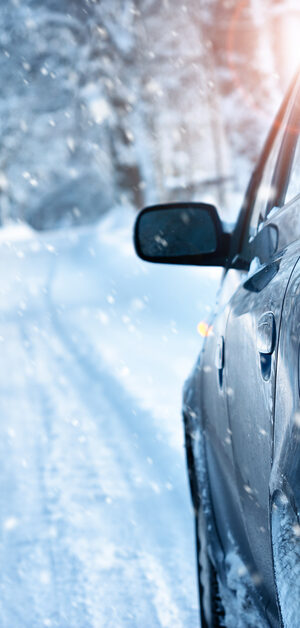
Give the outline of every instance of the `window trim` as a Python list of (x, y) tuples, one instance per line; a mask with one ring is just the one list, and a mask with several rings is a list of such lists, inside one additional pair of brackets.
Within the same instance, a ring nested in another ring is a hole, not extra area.
[[(295, 103), (300, 87), (300, 75), (298, 71), (292, 81), (265, 142), (260, 158), (250, 180), (238, 219), (232, 242), (233, 246), (231, 250), (236, 261), (239, 259), (241, 263), (250, 263), (251, 259), (251, 242), (249, 242), (249, 227), (258, 189), (261, 183), (267, 162), (275, 143), (279, 131), (284, 123), (287, 129), (291, 114), (294, 110)], [(278, 173), (277, 167), (284, 142), (284, 136), (278, 155), (274, 171)]]
[[(285, 200), (288, 188), (296, 151), (297, 145), (300, 140), (300, 103), (299, 106), (298, 111), (296, 111), (296, 106), (297, 96), (300, 101), (300, 85), (299, 87), (293, 104), (293, 108), (288, 123), (287, 128), (291, 129), (290, 133), (285, 134), (283, 143), (279, 155), (276, 168), (278, 169), (278, 176), (281, 180), (280, 195), (278, 199), (278, 207), (282, 208), (295, 200), (300, 193), (296, 194), (288, 201)], [(298, 133), (294, 132), (297, 127), (298, 129)]]

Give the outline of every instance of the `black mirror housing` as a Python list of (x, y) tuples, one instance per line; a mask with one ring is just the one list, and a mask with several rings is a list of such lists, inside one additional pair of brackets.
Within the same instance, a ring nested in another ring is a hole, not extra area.
[(230, 234), (224, 232), (217, 210), (213, 205), (204, 203), (185, 202), (151, 206), (142, 210), (137, 217), (134, 230), (134, 244), (137, 255), (144, 260), (157, 263), (161, 263), (227, 267), (229, 263)]

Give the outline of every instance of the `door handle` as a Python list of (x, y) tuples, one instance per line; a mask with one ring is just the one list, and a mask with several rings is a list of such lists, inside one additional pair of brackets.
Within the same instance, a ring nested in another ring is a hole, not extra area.
[(216, 350), (215, 363), (216, 367), (218, 370), (222, 370), (224, 366), (224, 337), (220, 336), (218, 339)]
[(224, 353), (225, 355), (224, 346), (224, 337), (220, 336), (218, 339), (216, 350), (215, 360), (215, 364), (218, 371), (219, 385), (221, 389), (223, 386), (223, 380), (224, 358)]
[(258, 322), (257, 329), (257, 347), (260, 354), (267, 355), (271, 355), (274, 350), (276, 338), (276, 329), (275, 320), (274, 316), (272, 312), (265, 312), (260, 318)]
[(276, 325), (274, 316), (272, 312), (266, 312), (259, 319), (257, 327), (257, 346), (260, 356), (260, 365), (262, 377), (266, 382), (271, 378), (272, 354), (275, 348), (276, 334)]

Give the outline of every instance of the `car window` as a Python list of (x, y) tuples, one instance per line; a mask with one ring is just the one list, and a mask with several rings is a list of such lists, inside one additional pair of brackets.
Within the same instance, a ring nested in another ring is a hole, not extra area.
[[(254, 237), (261, 223), (264, 222), (271, 210), (276, 206), (281, 207), (286, 202), (285, 198), (286, 182), (287, 174), (290, 169), (290, 164), (295, 151), (295, 129), (292, 125), (291, 104), (288, 109), (284, 120), (278, 131), (273, 143), (273, 145), (266, 162), (262, 177), (257, 191), (256, 198), (254, 203), (250, 222), (249, 237)], [(300, 160), (299, 163), (299, 170), (298, 181), (300, 176)], [(284, 180), (280, 176), (280, 170)]]
[[(298, 120), (300, 111), (299, 84), (296, 87), (297, 98), (291, 99), (286, 109), (283, 120), (278, 129), (264, 167), (256, 193), (251, 213), (248, 235), (250, 239), (254, 237), (261, 223), (265, 221), (270, 211), (276, 206), (282, 206), (286, 200), (286, 182), (288, 179), (291, 168), (291, 164), (295, 151), (295, 141), (297, 137)], [(300, 177), (300, 152), (298, 154), (299, 168), (298, 181)]]
[(298, 140), (295, 153), (294, 162), (286, 194), (285, 200), (286, 204), (300, 193), (300, 143)]
[(298, 195), (300, 194), (300, 139), (299, 135), (298, 135), (293, 152), (293, 159), (290, 165), (289, 171), (286, 183), (286, 187), (284, 196), (282, 200), (282, 204), (286, 204), (292, 200)]
[(252, 237), (256, 234), (259, 224), (264, 220), (267, 207), (271, 205), (275, 202), (276, 192), (276, 188), (273, 183), (273, 178), (280, 148), (283, 138), (284, 132), (284, 128), (281, 127), (277, 135), (266, 163), (261, 181), (257, 191), (256, 198), (253, 207), (250, 223), (249, 236)]

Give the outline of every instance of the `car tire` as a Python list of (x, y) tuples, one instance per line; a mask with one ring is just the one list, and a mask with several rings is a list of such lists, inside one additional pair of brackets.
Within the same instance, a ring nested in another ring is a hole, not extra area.
[(282, 492), (278, 492), (273, 500), (271, 512), (272, 549), (273, 553), (274, 572), (277, 594), (278, 605), (281, 617), (281, 623), (284, 628), (294, 628), (299, 625), (300, 609), (300, 527), (298, 518), (296, 513), (290, 502)]
[(209, 556), (208, 548), (207, 529), (203, 507), (198, 505), (196, 516), (196, 537), (197, 559), (197, 568), (198, 582), (201, 628), (225, 628), (224, 617), (225, 613), (223, 608), (219, 590), (217, 572)]

